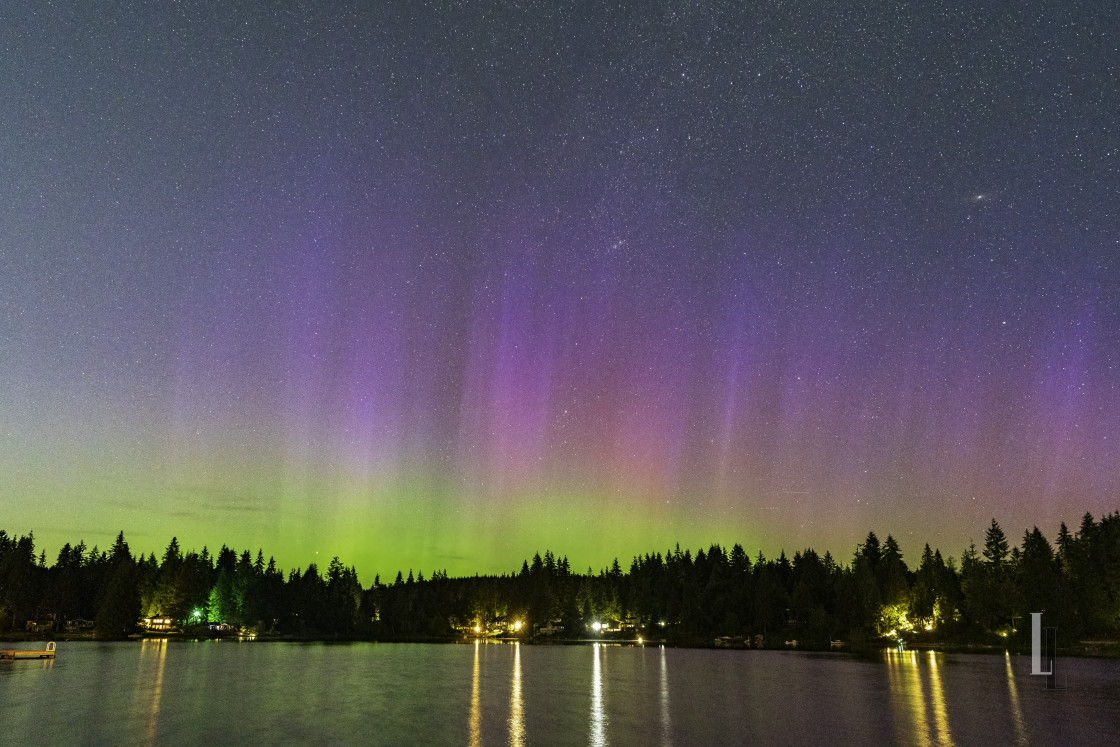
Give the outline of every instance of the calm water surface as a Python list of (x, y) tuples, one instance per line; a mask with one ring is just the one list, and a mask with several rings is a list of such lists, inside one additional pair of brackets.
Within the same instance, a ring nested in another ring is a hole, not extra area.
[(865, 660), (830, 654), (593, 646), (236, 643), (151, 641), (136, 643), (61, 643), (56, 661), (0, 661), (0, 744), (538, 744), (647, 745), (670, 744), (1116, 744), (1120, 730), (1120, 662), (1063, 659), (1065, 691), (1044, 691), (1045, 678), (1029, 676), (1030, 658), (909, 652)]

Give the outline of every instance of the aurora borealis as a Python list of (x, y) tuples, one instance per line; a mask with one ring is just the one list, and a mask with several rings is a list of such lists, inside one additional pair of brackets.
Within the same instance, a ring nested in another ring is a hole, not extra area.
[(0, 529), (34, 534), (49, 556), (66, 540), (106, 546), (121, 529), (135, 550), (160, 553), (174, 534), (185, 548), (263, 548), (287, 568), (340, 556), (368, 581), (399, 569), (506, 572), (539, 549), (568, 555), (577, 570), (668, 547), (740, 542), (752, 553), (815, 547), (845, 560), (868, 529), (895, 536), (910, 559), (928, 542), (955, 556), (996, 517), (1014, 540), (1036, 523), (1052, 541), (1059, 522), (1120, 509), (1120, 159), (1117, 10), (1087, 3), (975, 5), (949, 2), (871, 9), (820, 1), (752, 5), (717, 3), (244, 3), (113, 6), (8, 3), (0, 31), (5, 67), (0, 88)]

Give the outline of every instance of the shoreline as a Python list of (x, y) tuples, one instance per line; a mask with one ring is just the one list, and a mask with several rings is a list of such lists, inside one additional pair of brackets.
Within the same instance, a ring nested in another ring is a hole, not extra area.
[[(502, 644), (520, 643), (533, 646), (584, 646), (594, 644), (623, 647), (661, 646), (681, 649), (755, 651), (784, 651), (797, 653), (830, 654), (859, 657), (895, 649), (889, 642), (845, 645), (841, 648), (822, 648), (803, 646), (754, 647), (714, 642), (704, 639), (586, 638), (570, 639), (564, 638), (503, 636), (483, 637), (441, 636), (407, 636), (376, 638), (359, 636), (347, 637), (281, 635), (247, 635), (201, 636), (179, 633), (152, 634), (148, 633), (132, 634), (126, 638), (100, 639), (88, 634), (45, 634), (10, 633), (0, 634), (0, 643), (58, 642), (67, 643), (141, 642), (151, 640), (190, 642), (223, 641), (246, 643), (320, 643), (329, 644), (374, 643), (453, 644), (489, 643)], [(934, 651), (944, 653), (998, 655), (1006, 652), (1016, 656), (1030, 656), (1029, 646), (929, 641), (906, 646), (904, 651)], [(1079, 658), (1120, 659), (1120, 640), (1082, 640), (1058, 649), (1058, 655)]]

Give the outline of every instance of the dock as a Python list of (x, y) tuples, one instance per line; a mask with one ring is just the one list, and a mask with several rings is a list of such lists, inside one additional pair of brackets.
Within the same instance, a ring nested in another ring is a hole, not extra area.
[(0, 651), (0, 660), (7, 659), (13, 660), (20, 659), (54, 659), (56, 655), (56, 646), (55, 642), (49, 642), (46, 649), (40, 650), (6, 649)]

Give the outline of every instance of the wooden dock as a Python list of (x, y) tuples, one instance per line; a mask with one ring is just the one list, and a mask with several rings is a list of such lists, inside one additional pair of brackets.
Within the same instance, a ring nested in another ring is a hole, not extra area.
[(47, 644), (47, 648), (42, 650), (34, 650), (12, 649), (0, 650), (0, 660), (5, 659), (53, 659), (56, 655), (56, 645), (54, 641)]

